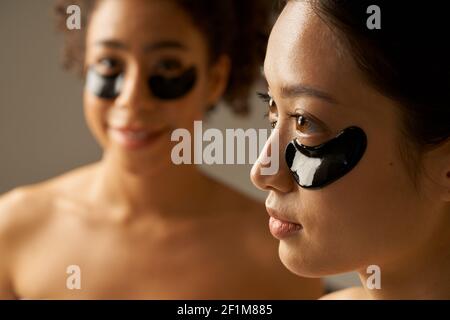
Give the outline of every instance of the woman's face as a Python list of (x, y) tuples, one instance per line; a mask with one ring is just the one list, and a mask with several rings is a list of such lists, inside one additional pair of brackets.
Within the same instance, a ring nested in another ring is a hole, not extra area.
[(93, 12), (87, 29), (85, 67), (87, 76), (84, 92), (84, 107), (88, 125), (107, 154), (118, 156), (134, 166), (158, 167), (158, 163), (169, 163), (172, 145), (170, 135), (174, 129), (181, 128), (192, 130), (194, 120), (201, 119), (206, 109), (220, 98), (227, 81), (227, 60), (223, 57), (213, 65), (208, 64), (208, 47), (203, 35), (194, 25), (190, 17), (172, 1), (156, 0), (129, 0), (125, 1), (99, 0)]
[[(264, 68), (270, 95), (274, 101), (269, 113), (269, 118), (279, 133), (280, 171), (275, 175), (260, 175), (261, 164), (257, 162), (252, 170), (252, 180), (256, 186), (269, 192), (266, 202), (269, 211), (283, 219), (301, 225), (301, 229), (280, 240), (279, 252), (282, 261), (293, 272), (306, 276), (320, 276), (355, 270), (364, 270), (369, 265), (400, 264), (403, 259), (417, 250), (432, 234), (439, 222), (438, 214), (433, 215), (433, 204), (424, 191), (418, 192), (414, 186), (401, 152), (401, 120), (398, 114), (399, 109), (392, 101), (381, 95), (367, 84), (348, 53), (344, 50), (327, 24), (314, 13), (307, 1), (290, 1), (282, 12), (271, 33)], [(316, 146), (331, 139), (344, 129), (354, 125), (364, 130), (367, 137), (367, 148), (361, 159), (350, 172), (325, 187), (317, 189), (305, 189), (296, 184), (284, 159), (286, 145), (295, 138), (303, 145)], [(297, 121), (300, 114), (304, 116), (303, 121)]]

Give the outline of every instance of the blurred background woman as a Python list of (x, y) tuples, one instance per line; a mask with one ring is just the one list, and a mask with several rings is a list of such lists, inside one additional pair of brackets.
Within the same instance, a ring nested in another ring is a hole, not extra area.
[[(224, 299), (317, 298), (321, 292), (320, 281), (299, 279), (283, 268), (276, 255), (276, 245), (265, 231), (265, 219), (260, 217), (264, 209), (261, 204), (202, 174), (192, 165), (175, 166), (171, 159), (171, 133), (178, 128), (193, 130), (194, 120), (200, 120), (223, 97), (237, 113), (245, 113), (249, 90), (258, 73), (264, 50), (265, 32), (269, 22), (269, 10), (262, 1), (156, 0), (118, 0), (74, 1), (58, 1), (57, 10), (61, 27), (65, 32), (65, 61), (68, 68), (78, 69), (86, 80), (84, 91), (84, 112), (89, 127), (103, 149), (102, 161), (71, 171), (48, 181), (14, 189), (0, 199), (0, 297), (5, 298), (74, 298), (79, 299), (125, 298), (190, 299), (194, 298)], [(66, 30), (66, 7), (78, 4), (83, 15), (83, 30)], [(80, 269), (81, 281), (79, 290), (70, 290), (67, 281), (70, 265)]]

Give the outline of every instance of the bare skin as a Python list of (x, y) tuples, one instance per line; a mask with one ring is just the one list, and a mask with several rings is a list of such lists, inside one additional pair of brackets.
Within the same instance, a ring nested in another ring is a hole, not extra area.
[[(314, 280), (302, 280), (284, 269), (276, 254), (277, 243), (267, 234), (266, 219), (260, 214), (264, 209), (262, 205), (249, 199), (214, 181), (202, 177), (209, 191), (207, 197), (202, 197), (202, 203), (192, 204), (176, 213), (163, 215), (156, 212), (119, 213), (107, 203), (91, 200), (90, 195), (95, 192), (96, 178), (101, 167), (100, 162), (77, 170), (43, 183), (18, 189), (3, 196), (0, 201), (2, 257), (2, 270), (0, 286), (0, 298), (101, 299), (114, 298), (147, 299), (206, 299), (281, 298), (286, 299), (315, 298), (321, 294), (320, 285)], [(78, 265), (81, 269), (81, 290), (69, 290), (66, 286), (67, 275), (66, 270), (69, 265)]]
[(360, 287), (352, 287), (350, 288), (349, 288), (330, 293), (320, 298), (320, 300), (366, 300), (370, 299), (370, 295), (368, 295), (364, 288)]

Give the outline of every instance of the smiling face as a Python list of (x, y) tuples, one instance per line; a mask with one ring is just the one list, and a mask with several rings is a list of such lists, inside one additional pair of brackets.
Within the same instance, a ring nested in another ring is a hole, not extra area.
[(107, 154), (139, 165), (157, 167), (157, 163), (169, 163), (172, 145), (170, 138), (171, 132), (177, 128), (186, 128), (192, 130), (193, 122), (202, 118), (206, 109), (219, 100), (227, 81), (227, 59), (222, 57), (213, 65), (209, 64), (208, 47), (203, 35), (194, 25), (189, 16), (172, 1), (154, 0), (133, 0), (127, 1), (99, 0), (90, 19), (87, 32), (85, 66), (87, 78), (84, 94), (84, 108), (88, 125)]
[[(273, 28), (269, 41), (264, 68), (272, 100), (269, 117), (273, 125), (279, 131), (280, 169), (276, 175), (261, 175), (261, 164), (257, 162), (252, 170), (252, 181), (258, 187), (269, 192), (266, 203), (270, 214), (282, 220), (294, 223), (281, 239), (279, 248), (281, 260), (293, 272), (306, 276), (320, 276), (364, 269), (369, 265), (399, 264), (402, 259), (414, 253), (429, 239), (437, 228), (442, 217), (434, 213), (436, 206), (420, 176), (419, 189), (415, 187), (400, 150), (403, 139), (401, 132), (402, 123), (397, 105), (368, 85), (350, 55), (327, 24), (319, 18), (306, 1), (289, 1)], [(367, 137), (367, 149), (355, 167), (343, 176), (322, 188), (308, 189), (300, 187), (294, 179), (284, 159), (285, 148), (294, 138), (300, 144), (307, 146), (317, 146), (334, 138), (343, 130), (352, 126), (360, 127)]]

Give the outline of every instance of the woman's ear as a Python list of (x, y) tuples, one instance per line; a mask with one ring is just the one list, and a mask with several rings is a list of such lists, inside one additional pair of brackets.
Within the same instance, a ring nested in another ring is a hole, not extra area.
[(211, 66), (209, 74), (209, 87), (208, 106), (216, 104), (220, 99), (225, 92), (228, 85), (231, 68), (231, 62), (230, 58), (226, 55), (221, 55), (213, 65)]
[(450, 139), (448, 139), (435, 148), (427, 153), (424, 158), (424, 165), (427, 175), (431, 180), (433, 184), (433, 191), (439, 198), (446, 202), (450, 202)]

